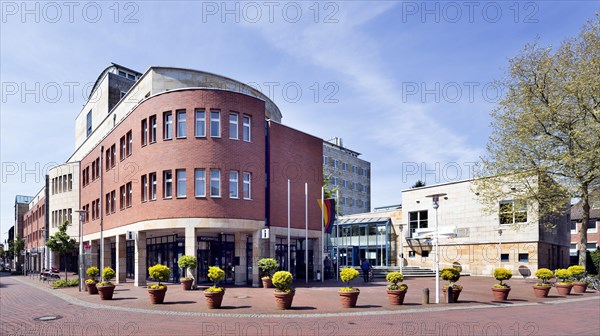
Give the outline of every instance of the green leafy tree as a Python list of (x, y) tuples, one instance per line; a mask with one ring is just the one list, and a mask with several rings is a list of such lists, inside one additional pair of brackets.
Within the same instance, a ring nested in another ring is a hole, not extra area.
[(579, 265), (586, 266), (587, 225), (590, 214), (590, 195), (600, 188), (600, 95), (600, 16), (596, 13), (595, 18), (586, 23), (577, 37), (566, 39), (556, 50), (541, 46), (536, 42), (527, 45), (522, 52), (510, 60), (507, 77), (497, 83), (504, 88), (505, 94), (493, 112), (492, 133), (488, 142), (486, 155), (483, 159), (482, 176), (502, 176), (507, 178), (474, 180), (478, 190), (485, 203), (494, 204), (498, 212), (498, 198), (505, 194), (502, 185), (510, 185), (514, 195), (528, 204), (537, 204), (537, 213), (544, 224), (555, 224), (556, 216), (567, 211), (570, 197), (581, 198), (583, 211), (579, 249)]
[(422, 181), (421, 180), (417, 180), (413, 186), (410, 188), (417, 188), (426, 186), (426, 184)]
[(69, 224), (66, 220), (64, 223), (59, 225), (58, 231), (53, 235), (48, 238), (46, 245), (49, 249), (57, 253), (65, 258), (65, 280), (67, 280), (67, 268), (66, 255), (73, 252), (77, 249), (77, 241), (69, 236), (66, 231)]
[[(23, 238), (17, 236), (15, 239), (8, 242), (9, 250), (9, 258), (12, 259), (16, 257), (20, 256), (21, 252), (25, 249), (25, 242)], [(17, 261), (16, 266), (17, 271), (21, 271), (21, 265)]]

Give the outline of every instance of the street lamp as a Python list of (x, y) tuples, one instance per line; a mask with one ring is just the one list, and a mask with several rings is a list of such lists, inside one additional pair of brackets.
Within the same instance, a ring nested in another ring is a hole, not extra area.
[(85, 218), (87, 211), (85, 210), (75, 210), (74, 212), (78, 213), (79, 215), (79, 256), (78, 260), (79, 266), (79, 291), (81, 292), (83, 288), (83, 229), (83, 222)]
[(499, 266), (501, 269), (502, 265), (502, 252), (501, 237), (503, 232), (502, 228), (500, 228), (497, 230), (499, 237)]
[(435, 267), (434, 269), (436, 278), (435, 279), (436, 288), (435, 303), (439, 304), (440, 279), (439, 268), (439, 234), (438, 215), (439, 201), (439, 197), (448, 195), (445, 193), (439, 193), (437, 194), (432, 194), (425, 197), (432, 197), (433, 207), (435, 211), (435, 238), (434, 243), (435, 253), (434, 258), (435, 256)]

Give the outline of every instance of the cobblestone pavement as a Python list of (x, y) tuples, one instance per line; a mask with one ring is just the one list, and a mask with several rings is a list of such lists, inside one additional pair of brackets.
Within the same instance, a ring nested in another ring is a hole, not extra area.
[(459, 281), (464, 287), (458, 304), (421, 305), (422, 289), (435, 287), (433, 278), (410, 278), (405, 281), (410, 288), (403, 306), (389, 306), (384, 290), (385, 283), (355, 283), (361, 290), (357, 309), (341, 309), (337, 291), (339, 284), (334, 281), (306, 285), (298, 284), (293, 309), (289, 311), (275, 310), (273, 294), (269, 289), (236, 287), (227, 289), (222, 310), (207, 310), (201, 291), (184, 291), (177, 285), (170, 285), (164, 305), (150, 305), (145, 288), (133, 287), (130, 283), (118, 286), (113, 301), (101, 301), (97, 295), (89, 295), (74, 288), (55, 290), (38, 280), (20, 276), (0, 277), (0, 335), (271, 335), (600, 335), (600, 294), (592, 291), (567, 297), (557, 295), (553, 288), (548, 299), (534, 299), (531, 287), (533, 280), (516, 279), (510, 282), (512, 289), (508, 302), (492, 302), (490, 286), (495, 280), (481, 277), (464, 277)]

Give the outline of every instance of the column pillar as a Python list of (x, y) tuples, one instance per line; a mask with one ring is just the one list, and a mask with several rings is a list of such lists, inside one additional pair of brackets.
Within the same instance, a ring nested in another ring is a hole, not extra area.
[[(185, 255), (197, 257), (197, 249), (198, 247), (196, 233), (196, 228), (193, 226), (185, 226)], [(191, 277), (194, 279), (193, 283), (192, 288), (197, 288), (197, 268), (190, 270), (186, 270), (187, 274), (186, 273), (185, 277)]]
[(135, 249), (134, 264), (135, 262), (134, 271), (135, 274), (134, 279), (134, 286), (146, 286), (147, 259), (146, 246), (146, 232), (138, 231), (135, 241)]
[(264, 242), (261, 238), (261, 231), (260, 229), (254, 232), (253, 231), (252, 240), (253, 249), (252, 254), (253, 260), (251, 261), (253, 266), (252, 269), (252, 287), (256, 288), (261, 287), (262, 283), (259, 274), (259, 270), (255, 261), (258, 261), (264, 254)]
[[(99, 268), (100, 268), (100, 265), (97, 265), (97, 261), (98, 259), (96, 253), (98, 253), (99, 249), (99, 240), (91, 240), (87, 243), (91, 245), (91, 247), (90, 266), (95, 266)], [(84, 271), (86, 271), (85, 268)]]
[[(126, 235), (118, 235), (114, 238), (116, 238), (115, 250), (116, 254), (116, 275), (117, 279), (116, 280), (117, 284), (124, 283), (126, 282)], [(105, 249), (105, 256), (107, 253)]]
[(235, 251), (234, 256), (239, 258), (239, 265), (234, 265), (235, 275), (235, 285), (245, 285), (246, 283), (247, 270), (246, 241), (247, 234), (242, 232), (235, 232)]
[(103, 245), (104, 252), (104, 256), (103, 261), (101, 258), (101, 261), (102, 265), (97, 266), (106, 268), (111, 266), (111, 242), (110, 238), (104, 238), (102, 243)]

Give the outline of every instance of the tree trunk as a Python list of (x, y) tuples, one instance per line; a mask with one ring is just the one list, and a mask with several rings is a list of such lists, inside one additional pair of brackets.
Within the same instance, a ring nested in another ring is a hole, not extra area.
[(588, 189), (588, 184), (583, 182), (582, 187), (582, 200), (581, 198), (583, 212), (582, 217), (582, 221), (581, 226), (579, 232), (580, 236), (579, 253), (579, 265), (584, 267), (586, 267), (587, 253), (587, 231), (590, 214), (589, 194)]
[(65, 253), (64, 255), (65, 271), (65, 282), (67, 279), (67, 257)]

